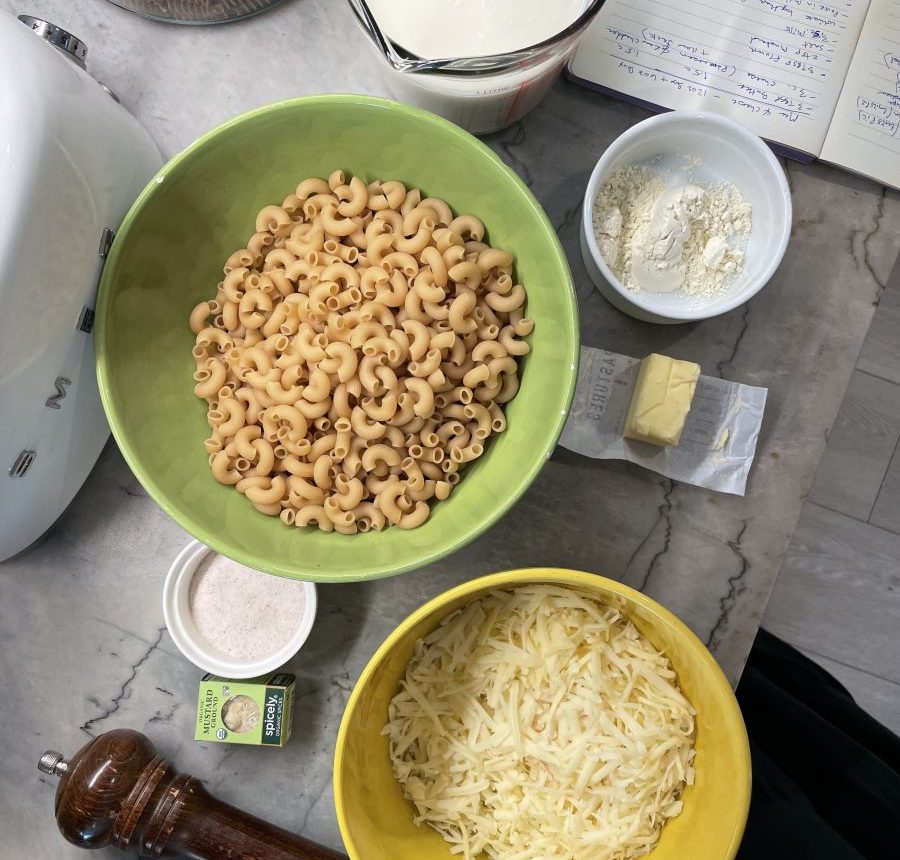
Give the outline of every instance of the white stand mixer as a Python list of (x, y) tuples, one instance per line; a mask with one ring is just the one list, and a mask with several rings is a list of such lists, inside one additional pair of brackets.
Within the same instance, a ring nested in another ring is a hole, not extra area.
[(109, 435), (97, 388), (92, 337), (94, 300), (104, 260), (123, 215), (163, 160), (146, 131), (105, 86), (93, 79), (85, 69), (86, 47), (77, 37), (43, 20), (0, 13), (0, 258), (0, 468), (0, 561), (24, 550), (54, 523), (83, 483)]

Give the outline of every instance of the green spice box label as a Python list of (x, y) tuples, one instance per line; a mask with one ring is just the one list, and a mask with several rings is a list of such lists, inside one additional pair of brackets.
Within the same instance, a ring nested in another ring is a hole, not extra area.
[(282, 747), (291, 735), (295, 687), (295, 676), (291, 674), (277, 673), (270, 676), (234, 681), (209, 674), (202, 678), (199, 687), (195, 740), (201, 741)]

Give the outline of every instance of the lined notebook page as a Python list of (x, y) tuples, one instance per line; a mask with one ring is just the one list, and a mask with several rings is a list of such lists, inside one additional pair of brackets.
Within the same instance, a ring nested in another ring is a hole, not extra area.
[(669, 108), (710, 110), (732, 116), (765, 138), (814, 155), (819, 155), (867, 11), (867, 0), (608, 0), (584, 37), (569, 68), (576, 77), (651, 104)]
[(900, 0), (873, 0), (822, 151), (822, 158), (900, 189)]

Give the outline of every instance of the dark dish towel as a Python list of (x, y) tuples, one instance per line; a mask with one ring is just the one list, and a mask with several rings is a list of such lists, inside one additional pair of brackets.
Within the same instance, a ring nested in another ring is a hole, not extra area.
[(827, 672), (792, 647), (761, 629), (736, 692), (750, 736), (753, 776), (750, 816), (737, 860), (870, 860), (900, 857), (900, 739), (857, 706), (848, 691)]

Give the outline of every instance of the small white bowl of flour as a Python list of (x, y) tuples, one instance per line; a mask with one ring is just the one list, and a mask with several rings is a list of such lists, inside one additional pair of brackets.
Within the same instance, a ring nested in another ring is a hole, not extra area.
[(725, 313), (745, 303), (766, 284), (782, 261), (790, 235), (792, 214), (790, 192), (784, 172), (765, 142), (733, 120), (707, 112), (676, 111), (649, 118), (626, 131), (605, 151), (592, 172), (583, 203), (581, 239), (582, 256), (591, 279), (611, 304), (629, 315), (649, 322), (674, 323), (703, 319)]
[(168, 572), (163, 590), (163, 608), (166, 625), (175, 644), (188, 660), (206, 672), (232, 679), (251, 678), (271, 672), (290, 660), (304, 644), (312, 628), (317, 608), (316, 588), (313, 583), (274, 576), (251, 568), (216, 553), (195, 539), (181, 551)]

